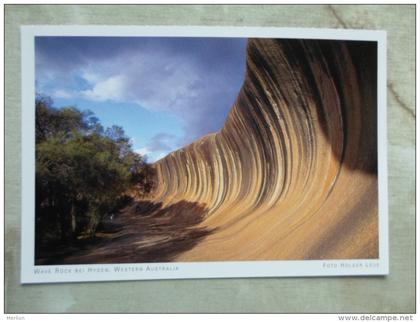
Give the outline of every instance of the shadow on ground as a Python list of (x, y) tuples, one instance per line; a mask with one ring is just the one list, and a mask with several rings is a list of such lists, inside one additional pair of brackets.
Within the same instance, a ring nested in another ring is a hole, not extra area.
[(50, 255), (36, 260), (36, 265), (79, 264), (119, 263), (164, 262), (173, 261), (177, 255), (192, 248), (212, 231), (197, 226), (204, 218), (207, 212), (205, 205), (182, 201), (163, 208), (161, 203), (155, 203), (148, 201), (136, 201), (124, 209), (112, 219), (108, 218), (99, 226), (94, 238), (88, 241), (81, 241), (69, 248), (51, 251)]

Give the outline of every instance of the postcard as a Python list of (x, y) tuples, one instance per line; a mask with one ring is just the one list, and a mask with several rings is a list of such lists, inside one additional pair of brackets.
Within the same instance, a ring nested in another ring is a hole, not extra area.
[(22, 76), (22, 234), (21, 283), (40, 283), (158, 279), (314, 276), (388, 275), (388, 250), (386, 104), (386, 33), (382, 31), (322, 29), (236, 27), (123, 26), (23, 26), (21, 30)]

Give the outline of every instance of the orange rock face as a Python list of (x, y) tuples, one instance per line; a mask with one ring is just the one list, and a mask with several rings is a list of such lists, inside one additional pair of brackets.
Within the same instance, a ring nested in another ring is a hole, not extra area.
[(245, 81), (236, 101), (221, 131), (206, 136), (180, 150), (174, 152), (156, 163), (158, 182), (152, 201), (161, 203), (166, 207), (182, 202), (201, 205), (205, 210), (205, 218), (196, 226), (211, 232), (197, 244), (176, 256), (175, 261), (267, 260), (288, 259), (359, 259), (378, 258), (377, 119), (377, 43), (354, 41), (259, 39), (250, 39), (247, 50), (247, 69)]

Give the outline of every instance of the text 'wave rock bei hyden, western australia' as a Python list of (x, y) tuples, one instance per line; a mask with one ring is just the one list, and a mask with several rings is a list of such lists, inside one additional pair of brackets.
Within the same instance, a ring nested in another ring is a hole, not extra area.
[(250, 39), (247, 48), (247, 69), (244, 84), (220, 132), (210, 134), (156, 162), (157, 182), (152, 201), (168, 207), (181, 202), (203, 206), (203, 219), (196, 226), (209, 232), (199, 243), (176, 256), (175, 261), (200, 261), (302, 259), (357, 259), (378, 258), (377, 115), (377, 43), (369, 42), (318, 40)]

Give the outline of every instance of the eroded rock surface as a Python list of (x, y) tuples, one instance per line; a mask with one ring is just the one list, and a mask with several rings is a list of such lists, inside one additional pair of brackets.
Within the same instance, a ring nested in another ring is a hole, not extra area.
[(198, 203), (206, 206), (205, 218), (197, 225), (211, 232), (192, 248), (177, 255), (176, 261), (292, 259), (325, 259), (378, 258), (377, 145), (376, 97), (377, 89), (376, 44), (370, 42), (298, 40), (250, 39), (247, 50), (247, 72), (244, 84), (221, 132), (208, 135), (157, 162), (158, 184), (152, 200), (167, 207), (180, 202)]

